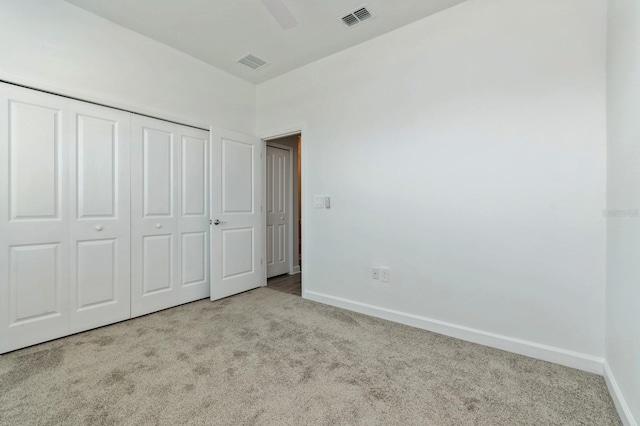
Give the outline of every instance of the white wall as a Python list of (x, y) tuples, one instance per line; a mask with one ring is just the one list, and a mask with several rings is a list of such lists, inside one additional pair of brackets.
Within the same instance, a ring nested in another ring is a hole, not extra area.
[(230, 75), (194, 58), (110, 22), (60, 0), (0, 0), (0, 78), (30, 84), (71, 95), (101, 100), (112, 105), (133, 108), (139, 111), (192, 124), (212, 125), (253, 134), (255, 130), (255, 86)]
[[(581, 367), (581, 354), (591, 370), (598, 371), (604, 350), (605, 286), (605, 188), (606, 184), (605, 61), (606, 3), (600, 0), (471, 0), (451, 9), (289, 73), (258, 86), (258, 134), (263, 137), (304, 125), (304, 189), (303, 268), (306, 296), (395, 318), (437, 319), (432, 325), (444, 322), (488, 332), (477, 341), (499, 341), (501, 336), (524, 340), (525, 353), (556, 352), (563, 362)], [(391, 282), (386, 284), (370, 279), (372, 265), (391, 267)], [(332, 195), (332, 210), (313, 210), (313, 195)]]
[(640, 210), (640, 4), (637, 0), (609, 0), (608, 48), (608, 209), (624, 211), (630, 208), (631, 216), (621, 213), (627, 217), (610, 217), (607, 222), (607, 361), (619, 388), (620, 394), (628, 405), (628, 413), (640, 423), (640, 217), (633, 216), (635, 210)]

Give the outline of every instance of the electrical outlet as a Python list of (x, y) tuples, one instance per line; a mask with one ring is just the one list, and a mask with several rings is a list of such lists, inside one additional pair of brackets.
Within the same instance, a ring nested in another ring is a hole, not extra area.
[(323, 196), (315, 196), (314, 199), (314, 208), (319, 209), (324, 209), (325, 207), (325, 197)]
[(372, 268), (372, 279), (377, 280), (379, 279), (379, 269), (377, 268)]
[(380, 267), (379, 270), (380, 281), (383, 282), (389, 282), (390, 278), (389, 275), (390, 275), (388, 267)]

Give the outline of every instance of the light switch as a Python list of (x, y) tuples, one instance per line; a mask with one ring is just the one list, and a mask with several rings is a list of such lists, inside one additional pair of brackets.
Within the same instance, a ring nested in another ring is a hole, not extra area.
[(324, 197), (324, 208), (329, 209), (331, 208), (331, 201), (329, 196), (325, 196), (327, 197)]
[(379, 270), (379, 277), (381, 282), (389, 282), (390, 279), (389, 274), (389, 268), (387, 267), (380, 267)]

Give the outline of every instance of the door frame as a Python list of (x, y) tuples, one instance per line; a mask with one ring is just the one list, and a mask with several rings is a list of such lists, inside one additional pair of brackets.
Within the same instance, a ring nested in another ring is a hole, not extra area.
[[(305, 133), (305, 125), (299, 125), (278, 131), (266, 132), (258, 138), (261, 138), (263, 148), (262, 165), (263, 169), (262, 184), (262, 205), (266, 207), (266, 150), (267, 144), (274, 145), (278, 143), (270, 141), (294, 135), (300, 135), (301, 141), (298, 155), (300, 156), (300, 198), (301, 210), (299, 220), (303, 222), (300, 232), (300, 237), (302, 241), (302, 253), (307, 252), (306, 247), (307, 245), (306, 240), (303, 236), (305, 233), (305, 223), (303, 219), (306, 215), (306, 197), (305, 190), (306, 184), (305, 159), (302, 138)], [(302, 278), (302, 297), (305, 297), (305, 256), (303, 256), (300, 265), (300, 271), (292, 274), (300, 273)], [(263, 243), (263, 258), (266, 258), (266, 208), (263, 208), (262, 214), (263, 232), (265, 237)], [(289, 273), (291, 276), (293, 269), (293, 242), (292, 240), (290, 245), (289, 268)], [(291, 166), (294, 160), (292, 154), (290, 157), (290, 191), (293, 192), (293, 169)], [(263, 286), (267, 286), (267, 270), (266, 261), (262, 264), (263, 270)], [(292, 223), (290, 229), (293, 229), (293, 215), (290, 215), (289, 221)], [(291, 195), (288, 203), (293, 204), (293, 198)], [(281, 146), (288, 148), (287, 146)]]
[(289, 217), (286, 223), (287, 231), (287, 258), (288, 274), (293, 275), (298, 272), (294, 272), (294, 262), (293, 255), (294, 251), (293, 230), (294, 223), (293, 196), (293, 148), (288, 146), (269, 141), (264, 141), (264, 150), (265, 154), (263, 170), (263, 200), (262, 204), (264, 207), (262, 213), (263, 218), (264, 240), (264, 268), (265, 278), (268, 279), (267, 271), (266, 256), (268, 252), (266, 233), (267, 233), (267, 225), (266, 196), (267, 190), (266, 186), (267, 182), (267, 170), (266, 166), (267, 148), (270, 146), (274, 148), (281, 149), (288, 151), (289, 155), (287, 179), (287, 208), (289, 213)]

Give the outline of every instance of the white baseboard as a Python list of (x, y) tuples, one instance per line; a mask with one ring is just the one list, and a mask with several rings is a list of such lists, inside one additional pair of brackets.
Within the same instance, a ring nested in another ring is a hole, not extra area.
[(604, 377), (610, 393), (622, 421), (625, 426), (638, 426), (638, 423), (634, 419), (632, 414), (623, 396), (615, 378), (606, 360), (603, 362), (604, 370)]
[(563, 349), (483, 331), (442, 321), (366, 304), (311, 291), (303, 291), (303, 298), (372, 316), (430, 331), (471, 342), (566, 366), (596, 374), (603, 375), (603, 365), (604, 359)]
[(295, 267), (294, 265), (289, 275), (293, 275), (301, 273), (301, 269), (299, 265), (296, 265)]

